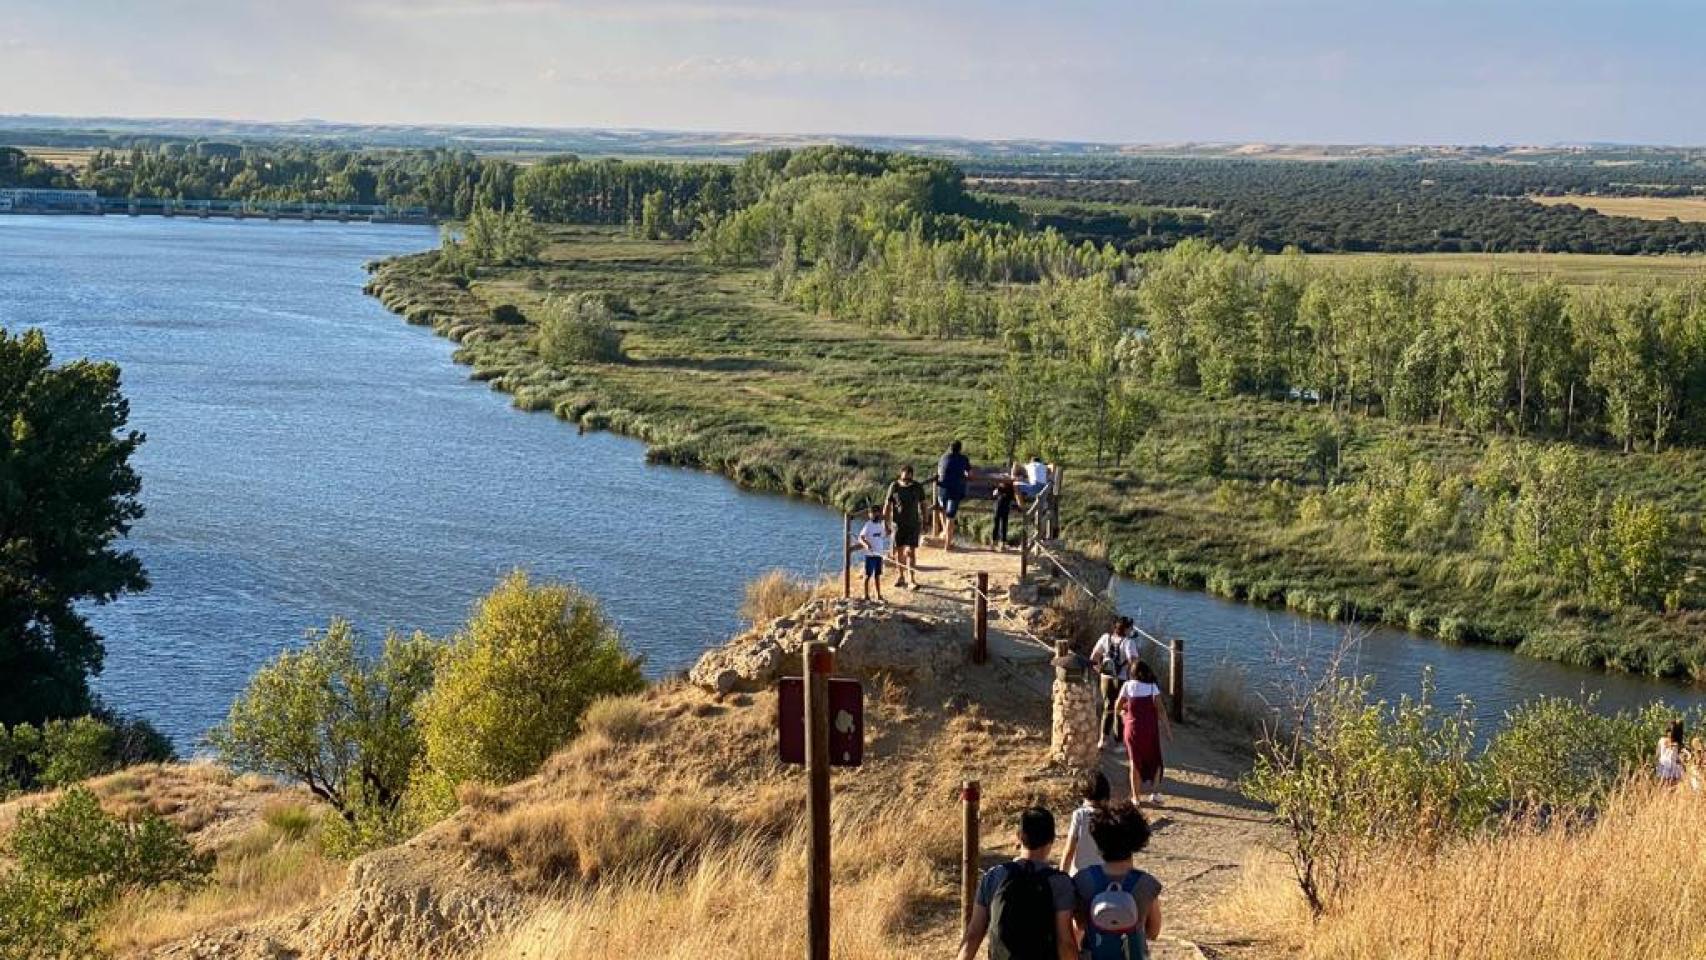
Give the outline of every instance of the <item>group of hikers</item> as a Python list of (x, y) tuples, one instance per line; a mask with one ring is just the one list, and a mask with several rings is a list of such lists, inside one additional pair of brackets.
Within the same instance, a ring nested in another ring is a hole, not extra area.
[(1052, 855), (1057, 838), (1055, 817), (1044, 807), (1030, 807), (1020, 814), (1017, 830), (1018, 856), (985, 872), (978, 886), (974, 906), (960, 946), (959, 960), (974, 960), (986, 938), (992, 960), (1142, 960), (1149, 955), (1148, 945), (1161, 931), (1160, 881), (1135, 865), (1134, 858), (1148, 843), (1151, 829), (1141, 810), (1132, 803), (1112, 803), (1110, 782), (1099, 770), (1081, 777), (1082, 805), (1072, 812), (1058, 866)]
[[(923, 540), (926, 514), (930, 516), (932, 531), (944, 553), (954, 549), (960, 511), (970, 494), (975, 471), (959, 440), (954, 440), (940, 459), (928, 485), (917, 478), (913, 465), (903, 465), (880, 503), (872, 503), (852, 543), (863, 553), (865, 599), (882, 600), (882, 580), (890, 553), (898, 573), (893, 586), (917, 588), (917, 550)], [(994, 514), (990, 541), (999, 552), (1008, 547), (1011, 512), (1016, 505), (1023, 510), (1027, 502), (1046, 496), (1051, 489), (1051, 468), (1035, 453), (1026, 463), (1016, 464), (990, 477)]]

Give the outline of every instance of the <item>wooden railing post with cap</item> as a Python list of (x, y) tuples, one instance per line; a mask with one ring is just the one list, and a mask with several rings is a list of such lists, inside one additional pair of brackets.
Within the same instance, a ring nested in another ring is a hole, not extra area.
[(974, 599), (975, 612), (972, 663), (982, 665), (988, 660), (988, 599), (989, 577), (987, 572), (979, 571), (976, 577), (976, 595)]
[(979, 881), (980, 837), (980, 786), (977, 780), (965, 780), (962, 785), (961, 795), (963, 814), (962, 849), (961, 922), (962, 929), (969, 924), (975, 901)]
[(1184, 645), (1182, 639), (1176, 636), (1170, 639), (1169, 686), (1169, 708), (1170, 718), (1176, 722), (1183, 722), (1184, 718), (1185, 675), (1184, 670)]

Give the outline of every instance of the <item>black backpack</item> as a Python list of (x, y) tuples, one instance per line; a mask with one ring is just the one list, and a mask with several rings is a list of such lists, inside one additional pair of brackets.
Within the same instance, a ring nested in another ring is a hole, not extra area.
[(1019, 860), (1006, 865), (1004, 878), (992, 898), (990, 908), (992, 937), (991, 960), (1054, 960), (1057, 956), (1054, 897), (1050, 879), (1060, 871), (1046, 866), (1032, 866)]

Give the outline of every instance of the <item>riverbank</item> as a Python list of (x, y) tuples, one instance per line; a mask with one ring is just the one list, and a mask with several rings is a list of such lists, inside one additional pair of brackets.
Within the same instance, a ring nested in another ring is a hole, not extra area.
[[(986, 390), (1000, 373), (1000, 349), (981, 342), (928, 338), (834, 322), (779, 302), (765, 294), (760, 272), (707, 266), (688, 244), (637, 240), (610, 229), (557, 229), (539, 265), (485, 271), (465, 285), (432, 275), (430, 253), (378, 263), (368, 289), (391, 309), (460, 343), (456, 358), (525, 410), (548, 410), (587, 429), (612, 429), (647, 441), (652, 460), (714, 470), (744, 485), (850, 507), (876, 496), (901, 462), (929, 465), (950, 436), (968, 437), (975, 452), (984, 445)], [(1496, 560), (1469, 553), (1371, 552), (1361, 530), (1297, 509), (1310, 472), (1312, 410), (1268, 401), (1169, 395), (1127, 464), (1105, 468), (1070, 463), (1065, 476), (1067, 531), (1076, 542), (1104, 544), (1115, 570), (1136, 579), (1191, 588), (1334, 620), (1385, 623), (1455, 641), (1495, 643), (1563, 662), (1673, 677), (1706, 676), (1706, 613), (1593, 610), (1567, 602), (1542, 582), (1503, 575)], [(539, 361), (526, 317), (551, 295), (590, 291), (611, 295), (623, 309), (626, 361), (556, 370)], [(1706, 500), (1706, 453), (1685, 450), (1623, 456), (1590, 449), (1587, 466), (1601, 485), (1653, 497), (1684, 517), (1698, 517)], [(1480, 457), (1482, 442), (1466, 434), (1369, 418), (1355, 420), (1342, 457), (1354, 475), (1359, 452), (1400, 438), (1436, 464), (1465, 469)], [(1703, 549), (1697, 524), (1683, 544), (1691, 563), (1699, 564)]]

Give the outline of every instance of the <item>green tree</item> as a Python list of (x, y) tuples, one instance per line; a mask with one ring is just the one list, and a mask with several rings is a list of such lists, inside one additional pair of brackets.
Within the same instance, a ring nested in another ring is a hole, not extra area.
[(1604, 516), (1603, 526), (1594, 531), (1586, 546), (1588, 595), (1596, 602), (1613, 607), (1635, 604), (1653, 607), (1661, 606), (1678, 579), (1675, 544), (1676, 524), (1669, 514), (1656, 504), (1638, 501), (1628, 496), (1618, 496)]
[(398, 815), (423, 745), (416, 717), (418, 701), (432, 683), (440, 646), (425, 635), (388, 635), (376, 657), (364, 657), (356, 632), (347, 621), (335, 620), (323, 631), (311, 632), (303, 649), (286, 651), (256, 673), (233, 704), (226, 720), (209, 734), (209, 740), (224, 761), (237, 768), (296, 780), (338, 811), (349, 824), (372, 814), (382, 818)]
[(582, 292), (547, 300), (539, 312), (539, 323), (535, 344), (540, 357), (554, 366), (565, 367), (585, 363), (615, 363), (623, 360), (622, 333), (615, 325), (615, 314), (607, 297), (597, 293)]
[(129, 462), (144, 436), (126, 429), (129, 410), (121, 391), (117, 365), (80, 360), (54, 367), (44, 336), (34, 329), (15, 337), (0, 327), (0, 725), (85, 713), (91, 705), (87, 677), (101, 669), (104, 647), (78, 608), (148, 587), (141, 562), (114, 544), (144, 512), (138, 499), (140, 481)]
[(518, 570), (481, 600), (465, 629), (454, 638), (439, 671), (437, 682), (420, 708), (429, 770), (453, 784), (471, 780), (504, 784), (532, 774), (545, 759), (578, 731), (582, 712), (599, 697), (635, 693), (644, 687), (639, 660), (626, 652), (619, 633), (592, 597), (569, 584), (533, 584)]

